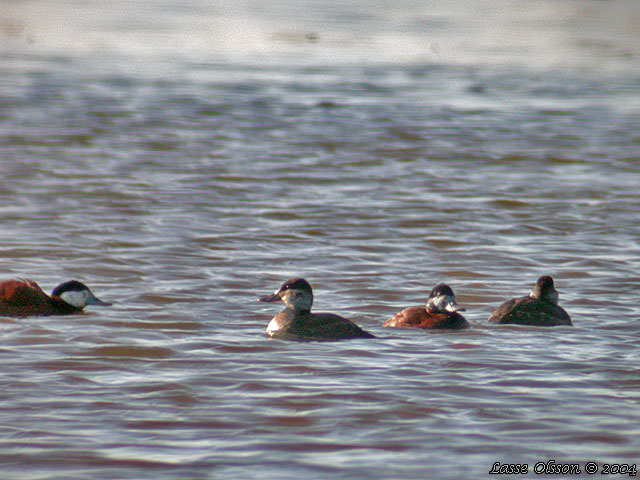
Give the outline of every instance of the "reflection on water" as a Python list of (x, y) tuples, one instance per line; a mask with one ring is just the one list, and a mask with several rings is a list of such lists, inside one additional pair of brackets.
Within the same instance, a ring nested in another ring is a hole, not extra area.
[[(3, 5), (0, 63), (1, 222), (3, 278), (31, 277), (47, 290), (72, 277), (85, 282), (114, 306), (75, 317), (0, 319), (2, 342), (0, 470), (6, 478), (88, 479), (119, 478), (483, 478), (495, 463), (576, 462), (637, 462), (638, 442), (638, 209), (640, 111), (637, 66), (637, 7), (631, 2), (528, 2), (516, 12), (510, 2), (460, 4), (288, 3), (265, 7), (253, 2), (200, 4), (108, 2), (89, 6), (41, 1)], [(316, 309), (347, 316), (380, 338), (327, 344), (269, 341), (263, 333), (274, 310), (255, 299), (292, 276), (305, 276), (314, 287)], [(551, 274), (575, 326), (550, 329), (487, 325), (486, 316), (505, 299), (526, 294), (541, 274)], [(423, 304), (431, 288), (441, 280), (451, 284), (473, 327), (467, 331), (433, 332), (382, 328), (380, 323), (403, 307)], [(495, 29), (480, 20), (501, 10)]]

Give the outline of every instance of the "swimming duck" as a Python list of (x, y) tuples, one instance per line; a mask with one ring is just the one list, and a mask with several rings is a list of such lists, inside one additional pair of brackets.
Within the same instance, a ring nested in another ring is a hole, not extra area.
[(277, 290), (272, 294), (262, 296), (257, 299), (261, 302), (270, 302), (283, 301), (286, 306), (284, 310), (273, 317), (266, 329), (266, 333), (269, 337), (282, 339), (297, 340), (332, 340), (362, 338), (376, 338), (371, 334), (365, 331), (351, 321), (338, 315), (329, 313), (311, 313), (313, 298), (312, 288), (304, 278), (294, 278), (287, 281)]
[(549, 276), (541, 276), (537, 281), (531, 293), (527, 296), (512, 299), (505, 302), (500, 306), (489, 316), (488, 321), (503, 324), (516, 324), (538, 326), (549, 326), (572, 325), (570, 317), (566, 311), (558, 305), (559, 294), (555, 288), (553, 279)]
[(0, 282), (0, 316), (17, 317), (63, 315), (80, 313), (85, 306), (92, 305), (110, 306), (112, 304), (98, 299), (85, 285), (78, 281), (73, 280), (61, 284), (54, 289), (51, 296), (47, 295), (35, 281), (27, 279), (13, 279)]
[(461, 329), (469, 327), (467, 320), (457, 312), (466, 310), (457, 304), (454, 293), (450, 287), (444, 283), (440, 283), (433, 288), (425, 306), (408, 307), (387, 320), (382, 325), (386, 327), (409, 327), (427, 329)]

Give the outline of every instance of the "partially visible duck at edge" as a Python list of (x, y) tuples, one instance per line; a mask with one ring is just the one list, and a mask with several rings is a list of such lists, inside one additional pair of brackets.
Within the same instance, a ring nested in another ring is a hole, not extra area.
[(440, 283), (433, 288), (425, 306), (408, 307), (387, 320), (383, 324), (384, 327), (408, 327), (426, 329), (463, 329), (469, 327), (467, 320), (457, 312), (466, 310), (457, 304), (454, 293), (450, 287), (444, 283)]
[(294, 278), (287, 281), (277, 290), (272, 294), (259, 297), (258, 302), (271, 302), (282, 301), (286, 305), (285, 309), (272, 318), (266, 329), (267, 336), (279, 339), (294, 340), (319, 341), (362, 338), (376, 338), (371, 334), (365, 331), (351, 321), (338, 315), (329, 313), (310, 313), (313, 302), (313, 295), (311, 285), (304, 278)]
[(512, 299), (505, 302), (500, 306), (489, 316), (488, 321), (503, 324), (515, 324), (537, 326), (572, 326), (570, 315), (562, 308), (558, 304), (559, 293), (554, 286), (554, 282), (551, 276), (541, 276), (537, 281), (531, 293), (527, 296)]
[(0, 316), (12, 317), (44, 316), (77, 314), (82, 312), (85, 306), (90, 305), (110, 306), (112, 304), (98, 299), (89, 289), (86, 285), (76, 280), (72, 280), (61, 284), (54, 289), (51, 296), (47, 295), (35, 281), (27, 279), (12, 279), (0, 282)]

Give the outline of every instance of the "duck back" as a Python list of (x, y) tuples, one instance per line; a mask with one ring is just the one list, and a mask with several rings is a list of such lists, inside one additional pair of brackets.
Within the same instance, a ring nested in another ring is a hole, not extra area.
[(362, 329), (353, 322), (336, 314), (326, 313), (294, 312), (287, 309), (274, 317), (269, 325), (274, 330), (268, 331), (268, 335), (273, 338), (293, 340), (320, 341), (328, 341), (344, 339), (367, 338), (375, 338), (373, 335)]
[(45, 316), (75, 313), (80, 310), (62, 301), (48, 296), (40, 287), (36, 282), (28, 279), (13, 279), (0, 282), (0, 315), (11, 317)]
[(570, 317), (562, 307), (550, 302), (526, 296), (510, 300), (504, 303), (491, 314), (488, 321), (503, 324), (515, 324), (537, 326), (553, 326), (572, 325)]
[(469, 327), (467, 320), (460, 314), (456, 312), (428, 312), (425, 307), (408, 307), (387, 320), (382, 325), (386, 327), (400, 327), (430, 329), (461, 329)]

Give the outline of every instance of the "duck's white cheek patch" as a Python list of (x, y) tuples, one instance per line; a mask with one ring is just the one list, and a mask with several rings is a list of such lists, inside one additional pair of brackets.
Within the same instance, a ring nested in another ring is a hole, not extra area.
[(447, 303), (447, 297), (443, 295), (439, 295), (432, 300), (432, 304), (439, 310), (441, 310), (445, 308)]
[(87, 297), (87, 293), (83, 291), (68, 291), (61, 294), (60, 297), (62, 300), (71, 305), (78, 308), (83, 308), (86, 304)]
[(268, 334), (276, 331), (280, 328), (278, 323), (275, 318), (271, 320), (266, 329), (266, 331)]

